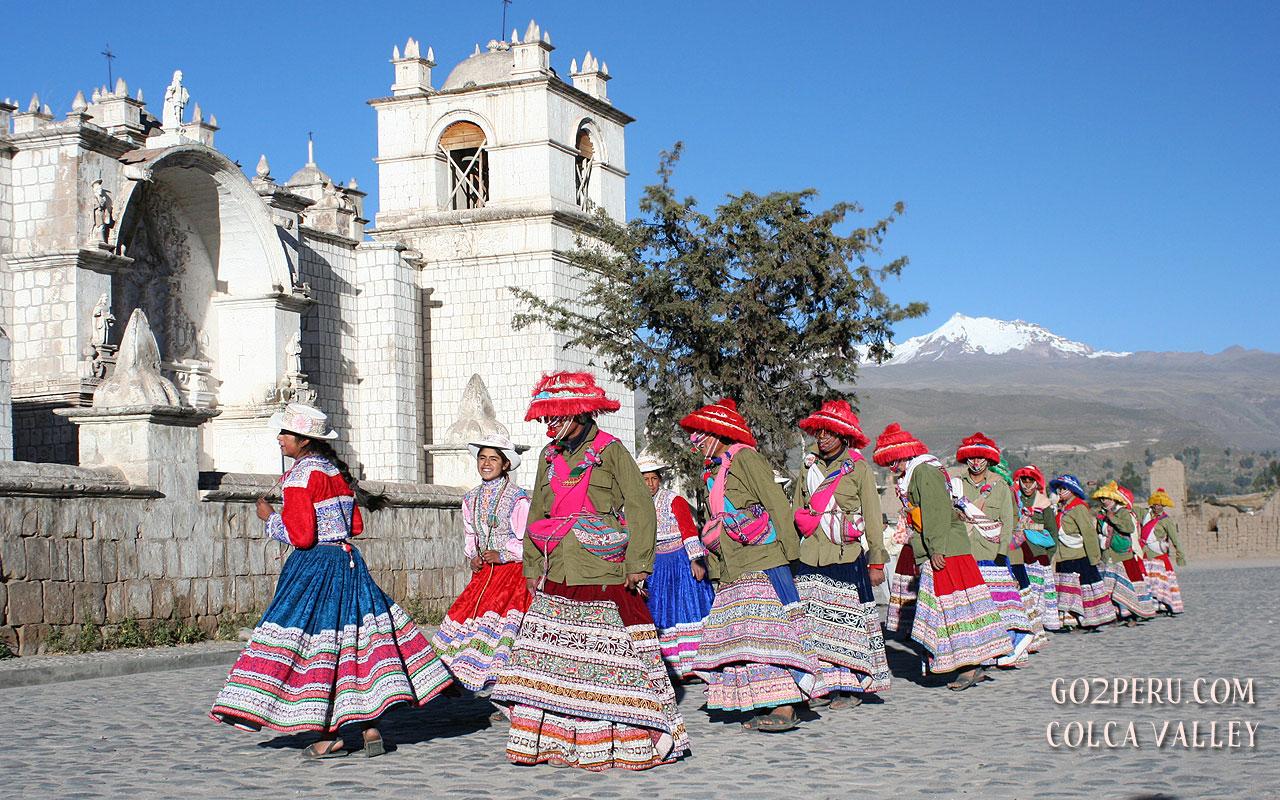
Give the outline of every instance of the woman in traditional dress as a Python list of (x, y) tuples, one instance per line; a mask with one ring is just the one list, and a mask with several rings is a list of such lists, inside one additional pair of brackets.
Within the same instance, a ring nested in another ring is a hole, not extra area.
[(733, 400), (727, 398), (694, 411), (679, 422), (697, 452), (705, 458), (704, 480), (710, 493), (707, 519), (701, 539), (713, 556), (719, 582), (693, 669), (706, 683), (707, 710), (758, 712), (742, 726), (749, 731), (778, 732), (794, 729), (798, 722), (794, 706), (826, 693), (817, 656), (789, 565), (800, 553), (791, 508), (767, 461), (755, 449), (756, 440)]
[(458, 683), (480, 696), (486, 697), (510, 658), (511, 650), (531, 600), (523, 573), (523, 542), (530, 498), (509, 474), (520, 466), (521, 457), (509, 439), (497, 433), (468, 443), (483, 482), (462, 496), (464, 554), (473, 573), (468, 584), (449, 609), (431, 642)]
[[(1018, 520), (1017, 524), (1022, 540), (1020, 544), (1022, 567), (1012, 563), (1011, 569), (1018, 578), (1020, 570), (1030, 590), (1031, 614), (1037, 618), (1044, 630), (1055, 631), (1061, 629), (1053, 564), (1057, 548), (1057, 524), (1043, 473), (1037, 466), (1031, 464), (1020, 468), (1013, 473)], [(1045, 646), (1047, 637), (1033, 645), (1033, 650)]]
[(1097, 518), (1097, 533), (1103, 554), (1102, 576), (1114, 606), (1127, 627), (1135, 627), (1140, 619), (1149, 619), (1156, 615), (1155, 603), (1148, 588), (1140, 549), (1135, 546), (1139, 527), (1136, 515), (1132, 508), (1132, 494), (1112, 480), (1094, 492), (1093, 499), (1100, 501), (1102, 509)]
[(1184, 608), (1177, 576), (1170, 555), (1171, 551), (1178, 566), (1185, 565), (1186, 559), (1178, 538), (1177, 522), (1167, 513), (1173, 505), (1172, 497), (1162, 488), (1158, 488), (1148, 499), (1148, 510), (1141, 528), (1141, 544), (1144, 554), (1144, 563), (1152, 595), (1166, 613), (1171, 616), (1183, 612)]
[(654, 622), (642, 596), (646, 577), (653, 572), (656, 526), (654, 504), (633, 458), (616, 438), (598, 429), (595, 416), (620, 409), (588, 373), (559, 372), (544, 376), (535, 387), (526, 419), (544, 422), (550, 442), (542, 452), (532, 496), (524, 547), (524, 574), (534, 598), (521, 627), (510, 659), (491, 695), (492, 701), (509, 705), (511, 725), (507, 748), (508, 759), (517, 764), (549, 763), (598, 771), (616, 767), (638, 770), (673, 761), (688, 749), (688, 737), (664, 663)]
[(216, 720), (254, 731), (263, 727), (283, 732), (320, 731), (323, 738), (303, 750), (307, 758), (333, 758), (348, 754), (338, 728), (349, 723), (363, 724), (363, 753), (370, 757), (384, 753), (385, 744), (375, 722), (387, 709), (400, 704), (424, 705), (450, 683), (449, 673), (428, 641), (405, 612), (376, 585), (352, 539), (364, 530), (356, 499), (364, 495), (329, 443), (339, 435), (328, 427), (326, 416), (314, 407), (292, 403), (271, 419), (283, 456), (295, 460), (281, 480), (283, 505), (277, 513), (264, 498), (256, 506), (268, 536), (294, 548), (283, 566), (274, 597), (209, 713)]
[(647, 487), (652, 494), (657, 518), (656, 552), (653, 573), (647, 583), (647, 603), (658, 632), (663, 658), (672, 674), (681, 679), (693, 677), (692, 665), (702, 638), (703, 626), (714, 596), (714, 588), (707, 578), (706, 551), (700, 540), (690, 506), (684, 498), (664, 486), (663, 472), (670, 466), (650, 455), (642, 454), (636, 462)]
[[(1012, 652), (997, 661), (998, 667), (1024, 666), (1028, 650), (1035, 640), (1035, 631), (1028, 615), (1021, 588), (1010, 567), (1014, 552), (1011, 546), (1015, 528), (1014, 502), (1009, 484), (990, 468), (1000, 463), (1001, 453), (996, 442), (980, 431), (962, 440), (956, 452), (956, 459), (964, 468), (958, 483), (965, 499), (966, 524), (973, 556), (1004, 622), (1013, 647)], [(1021, 554), (1019, 549), (1017, 553), (1019, 564)]]
[[(955, 490), (945, 466), (929, 453), (925, 445), (897, 423), (890, 424), (877, 439), (873, 457), (877, 464), (890, 469), (902, 507), (899, 527), (910, 537), (900, 552), (895, 572), (899, 610), (910, 594), (915, 611), (910, 636), (927, 650), (926, 667), (934, 673), (959, 672), (947, 688), (956, 691), (966, 690), (984, 679), (984, 663), (1010, 653), (1013, 648), (1000, 613), (972, 555), (970, 539), (957, 506), (965, 498)], [(896, 614), (889, 621), (895, 628), (901, 623)]]
[(796, 526), (801, 536), (798, 559), (792, 565), (796, 588), (803, 602), (829, 694), (810, 705), (828, 705), (833, 711), (860, 706), (863, 694), (889, 691), (891, 677), (884, 648), (884, 639), (872, 587), (884, 583), (887, 557), (883, 541), (883, 522), (874, 473), (859, 450), (870, 443), (848, 401), (832, 399), (797, 425), (816, 440), (793, 494)]
[(1057, 565), (1055, 575), (1059, 609), (1063, 627), (1089, 632), (1116, 619), (1116, 612), (1110, 601), (1110, 594), (1097, 568), (1102, 559), (1092, 513), (1089, 508), (1084, 487), (1076, 476), (1063, 473), (1049, 482), (1049, 490), (1056, 495), (1057, 507), (1055, 519), (1058, 530)]

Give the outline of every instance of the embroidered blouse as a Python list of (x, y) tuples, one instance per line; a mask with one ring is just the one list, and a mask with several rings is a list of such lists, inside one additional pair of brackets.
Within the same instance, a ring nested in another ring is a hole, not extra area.
[(523, 489), (505, 477), (486, 481), (466, 493), (462, 501), (462, 514), (465, 537), (464, 552), (468, 560), (487, 550), (495, 550), (500, 554), (501, 564), (521, 561), (523, 557), (523, 543), (530, 504), (529, 497)]
[(319, 543), (342, 542), (363, 532), (363, 524), (359, 509), (355, 505), (352, 491), (335, 466), (327, 459), (320, 456), (310, 455), (297, 460), (282, 481), (283, 504), (280, 511), (272, 514), (265, 523), (266, 534), (272, 538), (300, 549), (307, 549)]
[(679, 550), (683, 548), (691, 561), (708, 555), (699, 537), (689, 504), (684, 498), (672, 491), (660, 488), (654, 496), (655, 509), (657, 516), (657, 533), (656, 552), (662, 554)]

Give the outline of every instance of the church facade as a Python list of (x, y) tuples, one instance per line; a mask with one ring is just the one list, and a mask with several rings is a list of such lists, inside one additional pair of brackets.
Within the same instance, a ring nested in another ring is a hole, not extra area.
[[(522, 421), (532, 385), (544, 370), (586, 367), (588, 354), (563, 347), (565, 338), (538, 326), (516, 331), (511, 318), (522, 309), (508, 287), (521, 286), (549, 298), (572, 299), (581, 283), (569, 259), (599, 208), (619, 220), (625, 213), (625, 127), (632, 119), (612, 106), (607, 95), (608, 67), (590, 54), (570, 64), (567, 81), (552, 67), (550, 35), (531, 22), (523, 34), (479, 48), (438, 82), (433, 52), (413, 39), (393, 49), (390, 93), (370, 100), (378, 125), (379, 208), (373, 213), (354, 181), (341, 185), (319, 167), (309, 147), (308, 162), (286, 179), (277, 179), (264, 155), (249, 176), (216, 147), (217, 120), (192, 102), (180, 71), (164, 90), (157, 114), (122, 81), (77, 96), (61, 118), (36, 96), (22, 109), (9, 100), (0, 105), (0, 443), (0, 458), (76, 464), (76, 429), (56, 410), (85, 406), (113, 369), (125, 321), (143, 309), (157, 338), (162, 372), (176, 384), (184, 405), (218, 412), (200, 428), (202, 470), (263, 473), (280, 469), (280, 455), (266, 427), (269, 416), (288, 400), (315, 402), (343, 429), (340, 452), (370, 480), (470, 483), (473, 478), (459, 454), (470, 432), (500, 425), (519, 443), (538, 444), (542, 426)], [(630, 445), (635, 438), (632, 394), (601, 376), (624, 409), (605, 425)]]

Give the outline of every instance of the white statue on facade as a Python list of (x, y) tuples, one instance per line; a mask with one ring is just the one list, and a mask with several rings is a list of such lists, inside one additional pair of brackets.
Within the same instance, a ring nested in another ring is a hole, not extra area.
[(106, 189), (102, 179), (97, 179), (91, 184), (93, 211), (94, 237), (103, 244), (109, 241), (111, 231), (115, 224), (111, 195)]
[(92, 329), (93, 331), (91, 344), (96, 347), (108, 344), (110, 337), (110, 331), (116, 320), (110, 309), (108, 294), (103, 292), (93, 309)]
[(189, 92), (182, 84), (182, 70), (175, 70), (171, 83), (165, 90), (162, 112), (162, 126), (165, 131), (178, 131), (181, 127), (184, 110), (189, 98)]

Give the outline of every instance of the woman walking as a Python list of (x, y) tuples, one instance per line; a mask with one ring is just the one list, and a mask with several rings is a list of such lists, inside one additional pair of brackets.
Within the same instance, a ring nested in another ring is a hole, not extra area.
[(653, 574), (647, 582), (647, 603), (657, 629), (663, 658), (672, 674), (681, 679), (693, 677), (692, 665), (702, 639), (703, 626), (714, 596), (714, 588), (707, 578), (706, 551), (699, 537), (689, 504), (684, 498), (664, 486), (663, 474), (670, 466), (650, 455), (642, 454), (637, 462), (645, 483), (652, 495), (657, 519), (656, 551)]
[(1055, 519), (1058, 530), (1058, 560), (1055, 576), (1062, 627), (1091, 631), (1116, 619), (1116, 611), (1110, 601), (1110, 593), (1104, 583), (1098, 567), (1102, 558), (1093, 518), (1087, 502), (1085, 489), (1077, 477), (1070, 474), (1062, 474), (1050, 481), (1049, 490), (1056, 495), (1057, 509)]
[(523, 573), (523, 543), (530, 499), (510, 475), (520, 465), (521, 457), (509, 439), (496, 433), (468, 443), (482, 482), (463, 496), (464, 554), (473, 573), (468, 584), (449, 609), (431, 642), (459, 684), (480, 696), (487, 696), (500, 672), (507, 664), (520, 626), (531, 600)]
[(262, 498), (257, 505), (267, 536), (294, 548), (283, 566), (274, 597), (209, 713), (215, 720), (253, 731), (264, 727), (283, 732), (320, 731), (322, 739), (304, 750), (305, 758), (334, 758), (348, 754), (338, 729), (351, 722), (363, 725), (363, 753), (370, 757), (382, 754), (386, 747), (375, 721), (396, 704), (424, 705), (450, 683), (449, 674), (428, 641), (405, 612), (376, 585), (352, 539), (364, 530), (357, 500), (361, 489), (328, 443), (339, 435), (328, 427), (326, 415), (313, 407), (292, 403), (271, 419), (283, 456), (295, 460), (281, 480), (283, 505), (278, 513)]
[(526, 419), (544, 422), (550, 442), (542, 452), (531, 500), (522, 569), (534, 598), (516, 640), (508, 667), (501, 674), (490, 699), (511, 706), (507, 756), (514, 764), (549, 764), (599, 771), (617, 767), (637, 771), (673, 761), (688, 749), (688, 738), (662, 658), (657, 632), (642, 595), (647, 577), (653, 572), (656, 526), (653, 502), (632, 456), (616, 438), (599, 429), (595, 416), (620, 409), (588, 373), (557, 372), (543, 377), (535, 388)]
[(1139, 549), (1134, 546), (1139, 527), (1136, 515), (1132, 509), (1132, 493), (1112, 481), (1094, 492), (1093, 498), (1100, 501), (1102, 509), (1097, 518), (1097, 530), (1104, 557), (1102, 571), (1103, 580), (1120, 617), (1128, 628), (1136, 626), (1139, 619), (1151, 619), (1156, 613), (1155, 603), (1147, 586), (1145, 572)]
[(860, 450), (870, 443), (848, 401), (833, 399), (797, 424), (816, 440), (793, 494), (794, 518), (801, 537), (798, 560), (792, 564), (796, 588), (802, 599), (829, 695), (811, 704), (838, 710), (860, 706), (864, 694), (887, 692), (891, 685), (882, 629), (872, 587), (885, 582), (884, 567), (888, 557), (883, 544), (883, 522), (874, 473)]
[[(1041, 470), (1034, 465), (1027, 465), (1014, 472), (1015, 491), (1014, 495), (1017, 506), (1018, 530), (1021, 535), (1022, 571), (1029, 587), (1032, 612), (1039, 620), (1044, 630), (1055, 631), (1061, 628), (1059, 616), (1056, 585), (1053, 565), (1057, 548), (1057, 524), (1051, 501), (1046, 493), (1047, 489), (1045, 478)], [(1010, 566), (1017, 578), (1019, 570), (1016, 564)]]
[(1148, 510), (1141, 528), (1141, 544), (1145, 558), (1144, 563), (1153, 597), (1170, 616), (1184, 612), (1184, 608), (1177, 576), (1170, 555), (1171, 551), (1178, 566), (1185, 566), (1186, 559), (1178, 538), (1177, 522), (1167, 513), (1173, 506), (1173, 500), (1163, 488), (1158, 488), (1148, 499)]
[(697, 452), (705, 458), (704, 480), (711, 497), (701, 539), (715, 558), (719, 581), (693, 668), (706, 683), (707, 709), (758, 713), (742, 726), (751, 731), (782, 732), (794, 729), (798, 723), (794, 706), (825, 694), (819, 663), (789, 565), (800, 553), (791, 508), (767, 461), (754, 449), (756, 440), (733, 400), (727, 398), (692, 412), (679, 422)]
[[(958, 692), (969, 688), (984, 680), (982, 663), (1008, 654), (1014, 649), (999, 611), (971, 553), (970, 540), (956, 504), (965, 498), (953, 490), (951, 478), (942, 463), (929, 453), (924, 444), (894, 422), (879, 435), (873, 455), (876, 464), (890, 468), (902, 507), (901, 519), (910, 538), (901, 550), (895, 578), (901, 582), (898, 593), (899, 612), (908, 594), (914, 595), (915, 614), (910, 636), (928, 651), (927, 668), (934, 673), (958, 672), (947, 688)], [(889, 622), (895, 628), (901, 623), (896, 613)], [(909, 574), (915, 571), (918, 583)]]

